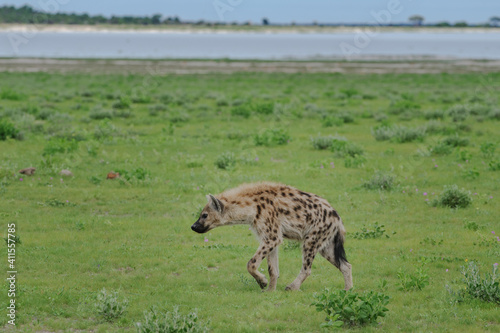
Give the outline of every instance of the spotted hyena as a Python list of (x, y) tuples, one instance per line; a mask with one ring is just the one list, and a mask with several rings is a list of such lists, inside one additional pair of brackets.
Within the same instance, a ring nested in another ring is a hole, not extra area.
[(258, 183), (244, 185), (224, 192), (217, 196), (207, 195), (208, 204), (203, 209), (198, 220), (190, 227), (194, 232), (203, 233), (220, 226), (240, 224), (249, 224), (260, 240), (260, 244), (257, 251), (247, 264), (248, 271), (256, 280), (263, 290), (268, 284), (267, 278), (257, 270), (263, 259), (267, 257), (270, 282), (267, 290), (272, 291), (276, 289), (277, 280), (279, 276), (278, 255), (278, 246), (282, 243), (283, 238), (302, 241), (302, 267), (299, 275), (291, 284), (287, 286), (285, 290), (298, 290), (305, 279), (310, 275), (312, 263), (318, 251), (325, 258), (343, 273), (346, 291), (352, 287), (351, 265), (347, 261), (343, 245), (345, 237), (345, 229), (341, 219), (337, 213), (326, 200), (314, 194), (301, 191), (289, 186), (273, 183)]

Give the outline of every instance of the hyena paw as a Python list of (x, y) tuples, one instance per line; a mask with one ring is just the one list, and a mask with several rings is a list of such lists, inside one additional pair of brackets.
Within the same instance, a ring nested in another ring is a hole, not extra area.
[(292, 284), (288, 285), (285, 289), (285, 291), (299, 290), (300, 287), (298, 287)]
[(263, 279), (265, 280), (257, 281), (261, 289), (265, 289), (266, 288), (268, 284), (267, 280)]

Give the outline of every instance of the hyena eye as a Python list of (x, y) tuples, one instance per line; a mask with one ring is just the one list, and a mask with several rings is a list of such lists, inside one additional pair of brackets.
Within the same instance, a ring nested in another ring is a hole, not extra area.
[(201, 215), (202, 218), (206, 218), (209, 216), (207, 215), (209, 214), (205, 213)]

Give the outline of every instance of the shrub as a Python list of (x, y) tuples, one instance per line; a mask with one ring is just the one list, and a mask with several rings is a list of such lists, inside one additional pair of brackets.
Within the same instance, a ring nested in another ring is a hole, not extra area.
[(380, 172), (376, 172), (374, 176), (369, 180), (363, 184), (363, 187), (367, 189), (373, 190), (377, 190), (379, 189), (389, 191), (393, 188), (394, 184), (394, 176), (389, 174)]
[(122, 96), (111, 106), (115, 109), (126, 109), (130, 108), (131, 104), (131, 103), (130, 99), (124, 96)]
[(390, 140), (393, 136), (393, 130), (391, 127), (384, 125), (380, 126), (378, 126), (373, 129), (372, 130), (372, 134), (378, 142), (379, 141), (385, 141)]
[(359, 157), (364, 154), (364, 149), (360, 146), (355, 143), (349, 142), (347, 142), (341, 150), (336, 150), (338, 151), (343, 153), (343, 154), (354, 158), (355, 157)]
[(151, 96), (147, 95), (142, 92), (137, 92), (137, 93), (133, 95), (131, 99), (133, 103), (142, 104), (147, 104), (151, 102)]
[(375, 121), (379, 122), (383, 122), (387, 121), (388, 117), (385, 113), (379, 113), (374, 116)]
[(257, 146), (264, 145), (262, 146), (267, 146), (284, 145), (288, 143), (290, 137), (287, 130), (276, 128), (272, 128), (270, 129), (266, 129), (255, 135), (254, 141)]
[(465, 284), (465, 288), (458, 291), (458, 292), (448, 289), (457, 302), (464, 302), (468, 299), (478, 299), (487, 302), (494, 303), (500, 305), (500, 282), (497, 274), (498, 268), (498, 264), (493, 264), (493, 269), (491, 274), (487, 273), (484, 279), (481, 276), (479, 270), (475, 262), (471, 261), (467, 267), (463, 266), (461, 268), (461, 272), (463, 276), (463, 281)]
[(423, 141), (424, 137), (425, 137), (426, 131), (424, 127), (412, 128), (408, 128), (401, 126), (395, 126), (394, 128), (393, 137), (393, 141), (400, 143), (403, 143), (417, 141)]
[(72, 153), (78, 149), (78, 141), (73, 139), (68, 140), (68, 139), (55, 137), (50, 139), (45, 147), (44, 146), (43, 156), (51, 155), (68, 153)]
[(488, 118), (498, 120), (500, 120), (500, 109), (496, 109), (492, 110), (488, 115)]
[(104, 121), (99, 122), (99, 123), (95, 128), (93, 135), (96, 140), (101, 140), (101, 141), (110, 139), (111, 138), (118, 135), (118, 131), (116, 127), (107, 119), (102, 120)]
[(500, 169), (500, 160), (493, 160), (488, 163), (489, 167), (489, 170), (494, 171), (499, 171)]
[(106, 321), (110, 322), (122, 316), (125, 312), (129, 302), (125, 299), (119, 301), (117, 292), (108, 292), (104, 287), (97, 295), (97, 300), (95, 305), (98, 315), (102, 317)]
[(445, 112), (441, 110), (432, 110), (424, 113), (424, 118), (428, 120), (435, 119), (443, 119), (445, 115)]
[(462, 138), (455, 134), (456, 135), (447, 137), (442, 141), (443, 143), (452, 147), (464, 147), (469, 145), (469, 139), (467, 138)]
[(344, 124), (344, 120), (338, 117), (335, 117), (329, 116), (324, 118), (323, 117), (322, 123), (323, 127), (330, 127), (337, 126), (341, 126)]
[(447, 111), (448, 115), (452, 118), (454, 122), (464, 121), (469, 116), (470, 112), (470, 110), (464, 105), (454, 105)]
[(351, 156), (347, 156), (344, 161), (344, 166), (347, 168), (354, 168), (363, 167), (365, 162), (366, 162), (366, 157), (356, 155), (352, 157)]
[(130, 170), (120, 169), (116, 169), (116, 172), (120, 174), (120, 178), (122, 178), (128, 181), (132, 181), (135, 180), (139, 181), (143, 181), (149, 178), (151, 178), (151, 174), (149, 170), (145, 169), (146, 168), (138, 167), (140, 168), (133, 169), (129, 171)]
[(443, 124), (438, 120), (430, 120), (425, 124), (426, 133), (431, 134), (439, 134), (437, 133), (448, 134), (453, 132), (455, 131), (451, 128)]
[(353, 123), (355, 119), (354, 120), (354, 116), (351, 113), (347, 112), (342, 112), (344, 113), (339, 113), (337, 116), (337, 118), (341, 119), (343, 122), (344, 123)]
[(405, 99), (400, 100), (391, 102), (388, 112), (392, 114), (400, 114), (408, 111), (413, 112), (420, 109), (420, 105), (419, 105), (413, 101)]
[(179, 112), (171, 115), (169, 119), (171, 123), (179, 123), (188, 122), (190, 117), (188, 116), (190, 115), (184, 112)]
[(236, 159), (233, 153), (231, 152), (225, 152), (218, 156), (215, 162), (215, 165), (220, 169), (229, 170), (233, 168), (236, 164)]
[(96, 120), (108, 119), (112, 119), (113, 117), (113, 112), (109, 110), (95, 109), (89, 113), (89, 118)]
[(143, 322), (139, 322), (135, 324), (138, 333), (176, 333), (184, 332), (188, 333), (209, 332), (208, 328), (204, 323), (200, 322), (196, 312), (192, 312), (186, 315), (179, 314), (178, 306), (174, 306), (173, 311), (161, 311), (155, 306), (148, 311), (145, 311)]
[(16, 101), (20, 101), (26, 99), (26, 95), (23, 94), (15, 91), (9, 88), (2, 88), (2, 89), (0, 92), (0, 99), (7, 100)]
[(490, 142), (485, 142), (480, 145), (480, 150), (484, 157), (489, 158), (491, 158), (494, 154), (498, 144)]
[(331, 291), (326, 288), (323, 293), (314, 295), (315, 300), (312, 304), (318, 312), (325, 312), (327, 316), (326, 323), (321, 324), (321, 327), (327, 327), (338, 328), (344, 326), (353, 326), (364, 325), (376, 322), (378, 317), (385, 317), (385, 313), (389, 310), (385, 307), (389, 302), (389, 297), (382, 293), (371, 291), (365, 292), (360, 294), (352, 289), (348, 291), (342, 290)]
[(378, 225), (378, 222), (375, 222), (373, 227), (373, 231), (365, 227), (362, 227), (360, 232), (355, 232), (352, 237), (356, 239), (370, 239), (379, 238), (385, 235), (387, 239), (390, 236), (384, 233), (386, 233), (385, 226), (383, 225)]
[(428, 269), (424, 267), (423, 263), (422, 266), (416, 269), (415, 273), (407, 273), (400, 269), (398, 271), (397, 276), (399, 280), (400, 286), (401, 284), (400, 290), (408, 291), (411, 290), (421, 290), (429, 284)]
[(20, 131), (16, 129), (14, 125), (6, 120), (0, 120), (0, 140), (3, 141), (7, 140), (8, 138), (17, 139), (21, 139), (22, 137)]
[(254, 104), (252, 108), (254, 112), (258, 113), (259, 114), (263, 114), (268, 115), (273, 113), (274, 109), (274, 103), (270, 102), (266, 103), (262, 103)]
[(162, 104), (156, 104), (148, 107), (149, 115), (152, 116), (157, 116), (160, 112), (165, 111), (167, 110), (166, 106)]
[(459, 189), (457, 185), (447, 186), (445, 189), (437, 199), (433, 200), (432, 205), (435, 206), (441, 206), (453, 208), (465, 208), (469, 206), (472, 202), (472, 198), (469, 191), (463, 189)]
[(324, 150), (328, 149), (332, 147), (333, 143), (336, 139), (335, 137), (331, 136), (322, 136), (315, 138), (311, 138), (312, 144), (314, 149), (323, 150)]
[(249, 107), (245, 105), (238, 105), (240, 106), (233, 107), (231, 110), (231, 114), (234, 116), (240, 116), (244, 118), (249, 118), (251, 114), (251, 111)]
[(440, 142), (435, 145), (430, 147), (429, 146), (429, 150), (432, 155), (449, 155), (453, 150), (453, 148), (443, 142)]

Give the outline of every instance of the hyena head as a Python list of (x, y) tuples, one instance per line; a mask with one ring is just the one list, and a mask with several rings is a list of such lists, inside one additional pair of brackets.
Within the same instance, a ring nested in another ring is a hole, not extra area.
[(210, 194), (206, 196), (208, 201), (207, 205), (203, 209), (198, 219), (191, 227), (192, 230), (198, 233), (205, 233), (214, 228), (223, 225), (225, 222), (224, 214), (225, 212), (225, 205), (219, 200)]

